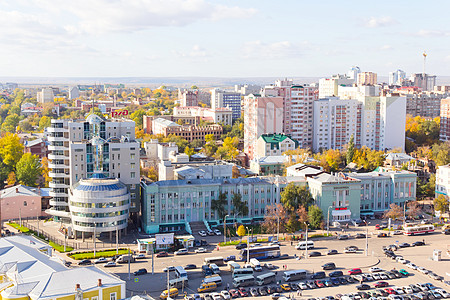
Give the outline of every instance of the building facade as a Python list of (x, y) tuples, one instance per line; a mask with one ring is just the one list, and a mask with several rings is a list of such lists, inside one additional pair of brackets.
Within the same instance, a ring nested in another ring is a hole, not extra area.
[(237, 119), (241, 117), (241, 110), (242, 96), (240, 93), (234, 92), (225, 91), (217, 89), (211, 89), (211, 108), (214, 110), (218, 108), (229, 108), (233, 111), (232, 115), (233, 119)]
[(218, 109), (205, 108), (197, 106), (189, 106), (183, 107), (174, 107), (173, 111), (173, 115), (177, 117), (181, 116), (194, 117), (199, 117), (203, 120), (211, 122), (218, 124), (227, 125), (232, 125), (233, 119), (232, 115), (233, 111), (229, 108), (216, 108)]
[(389, 85), (395, 85), (402, 86), (404, 82), (406, 79), (406, 72), (403, 71), (399, 69), (397, 70), (389, 73)]
[(377, 73), (371, 72), (362, 72), (358, 74), (357, 80), (357, 84), (360, 85), (376, 85), (377, 83)]
[(436, 77), (435, 75), (431, 75), (424, 73), (416, 73), (411, 75), (410, 80), (412, 85), (415, 86), (419, 87), (423, 91), (433, 91), (436, 84)]
[(435, 194), (436, 199), (439, 195), (444, 195), (448, 200), (450, 196), (450, 165), (448, 164), (449, 165), (440, 166), (437, 168), (436, 173)]
[(203, 126), (187, 125), (180, 125), (174, 122), (161, 118), (157, 118), (152, 121), (153, 134), (158, 135), (162, 135), (166, 137), (170, 135), (178, 136), (183, 138), (190, 142), (197, 139), (204, 140), (206, 135), (211, 134), (217, 139), (222, 135), (223, 131), (223, 126), (216, 124)]
[(51, 208), (46, 212), (58, 220), (67, 223), (71, 223), (71, 218), (69, 206), (69, 188), (75, 185), (79, 180), (92, 177), (97, 170), (101, 170), (107, 178), (117, 178), (126, 185), (131, 196), (130, 212), (135, 219), (140, 209), (140, 191), (139, 184), (140, 180), (139, 159), (140, 144), (135, 141), (135, 122), (128, 120), (105, 120), (92, 113), (85, 121), (51, 120), (51, 127), (46, 128), (47, 136), (49, 143), (49, 166), (50, 170), (49, 175), (52, 179), (49, 185), (51, 189), (50, 195), (52, 198), (50, 202)]
[(38, 188), (21, 185), (17, 185), (4, 189), (0, 191), (0, 220), (11, 220), (21, 218), (29, 218), (34, 219), (43, 216), (49, 216), (44, 212), (48, 208), (49, 188)]
[(25, 141), (24, 146), (24, 153), (30, 153), (30, 154), (39, 156), (41, 159), (47, 156), (49, 152), (46, 140), (42, 138), (38, 138), (34, 140), (29, 140)]
[(53, 88), (49, 87), (48, 88), (44, 88), (37, 92), (36, 99), (37, 97), (37, 102), (42, 103), (50, 103), (54, 101), (54, 92)]
[(414, 117), (419, 116), (427, 118), (435, 118), (440, 116), (441, 105), (441, 101), (447, 97), (447, 93), (425, 92), (416, 92), (410, 93), (400, 93), (400, 95), (406, 97), (406, 113)]
[(440, 140), (443, 141), (450, 141), (450, 98), (446, 98), (448, 99), (441, 99), (440, 116)]
[[(334, 97), (338, 96), (338, 90), (339, 86), (351, 86), (355, 83), (357, 78), (353, 78), (349, 77), (346, 75), (341, 75), (337, 74), (339, 75), (334, 75), (330, 78), (321, 78), (319, 81), (319, 98)], [(359, 73), (360, 72), (355, 73), (358, 75)]]
[(255, 153), (255, 157), (278, 156), (282, 155), (285, 151), (292, 150), (296, 149), (298, 146), (298, 142), (292, 139), (288, 136), (280, 133), (281, 134), (264, 134), (259, 137), (256, 144)]

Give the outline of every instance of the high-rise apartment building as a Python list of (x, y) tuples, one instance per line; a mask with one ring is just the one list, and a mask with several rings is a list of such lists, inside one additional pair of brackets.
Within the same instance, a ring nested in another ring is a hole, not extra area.
[(233, 113), (233, 119), (237, 119), (241, 117), (241, 100), (242, 96), (240, 93), (234, 92), (225, 91), (217, 89), (213, 89), (211, 92), (211, 108), (214, 110), (219, 108), (223, 108), (227, 107), (232, 109)]
[(450, 141), (450, 98), (446, 98), (448, 99), (441, 99), (440, 116), (440, 140), (443, 141)]
[(441, 100), (447, 97), (447, 94), (438, 93), (432, 92), (425, 92), (403, 93), (400, 92), (401, 95), (406, 97), (406, 113), (414, 117), (419, 116), (429, 118), (434, 118), (440, 116), (441, 104)]
[(357, 79), (357, 77), (360, 72), (361, 74), (361, 71), (359, 67), (358, 66), (355, 66), (351, 67), (347, 74), (347, 76), (349, 79), (353, 79), (355, 82)]
[(399, 69), (397, 70), (389, 73), (389, 85), (395, 85), (402, 86), (404, 82), (406, 79), (406, 72), (403, 71)]
[[(356, 80), (347, 76), (348, 75), (341, 75), (337, 74), (339, 75), (334, 75), (330, 78), (323, 78), (319, 80), (319, 98), (334, 97), (338, 95), (338, 90), (339, 86), (352, 86), (355, 82)], [(355, 72), (355, 74), (360, 74), (357, 72)]]
[(39, 91), (38, 91), (36, 96), (37, 100), (37, 102), (42, 103), (49, 103), (54, 101), (54, 92), (53, 88), (49, 87), (47, 88), (43, 88)]
[(418, 87), (422, 89), (422, 91), (433, 91), (436, 84), (436, 76), (422, 73), (416, 73), (411, 75), (410, 80), (412, 84), (413, 85)]
[(358, 74), (357, 83), (359, 85), (373, 85), (377, 84), (377, 73), (371, 72), (362, 72)]
[(130, 212), (135, 219), (140, 209), (140, 184), (139, 155), (140, 145), (135, 140), (135, 122), (130, 120), (105, 120), (96, 115), (92, 114), (84, 121), (60, 120), (52, 119), (50, 127), (46, 128), (49, 144), (49, 166), (50, 170), (49, 175), (52, 180), (49, 185), (52, 190), (50, 194), (52, 198), (50, 202), (51, 207), (47, 212), (57, 220), (67, 223), (71, 222), (71, 212), (69, 208), (69, 189), (81, 180), (90, 178), (100, 171), (107, 178), (116, 178), (127, 187), (131, 199), (130, 206)]

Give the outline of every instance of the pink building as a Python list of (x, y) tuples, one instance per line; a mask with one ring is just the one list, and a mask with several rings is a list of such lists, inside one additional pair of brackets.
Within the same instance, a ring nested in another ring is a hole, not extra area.
[(44, 210), (48, 208), (49, 195), (48, 197), (48, 189), (42, 189), (20, 185), (11, 187), (7, 188), (0, 191), (0, 206), (1, 218), (3, 221), (13, 219), (24, 218), (35, 218), (38, 216), (47, 216)]

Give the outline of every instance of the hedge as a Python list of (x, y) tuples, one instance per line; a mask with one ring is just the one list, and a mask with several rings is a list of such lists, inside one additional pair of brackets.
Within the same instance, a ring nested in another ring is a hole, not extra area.
[[(77, 260), (88, 259), (93, 259), (103, 257), (112, 257), (116, 255), (117, 254), (116, 249), (110, 249), (106, 250), (96, 251), (96, 254), (94, 258), (94, 253), (93, 251), (85, 252), (75, 252), (68, 255), (73, 259)], [(118, 252), (119, 255), (128, 254), (129, 249), (125, 248), (120, 248)], [(131, 250), (130, 253), (134, 253)]]

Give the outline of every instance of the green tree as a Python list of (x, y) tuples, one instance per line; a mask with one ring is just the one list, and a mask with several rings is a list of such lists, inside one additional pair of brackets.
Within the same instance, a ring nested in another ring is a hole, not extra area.
[(323, 213), (321, 209), (317, 205), (313, 205), (309, 207), (308, 212), (308, 220), (311, 228), (316, 229), (320, 228), (322, 226), (323, 222)]
[(42, 130), (46, 128), (51, 126), (51, 118), (47, 116), (43, 116), (39, 121), (39, 129)]
[(242, 239), (242, 237), (246, 235), (246, 227), (245, 229), (244, 225), (240, 225), (238, 228), (237, 233), (236, 231), (237, 235), (241, 238), (240, 239)]
[(33, 128), (31, 124), (28, 120), (24, 120), (24, 121), (20, 123), (20, 125), (23, 131), (24, 131), (28, 132), (33, 130)]
[(434, 207), (435, 211), (438, 211), (442, 213), (440, 214), (447, 213), (445, 212), (449, 211), (449, 202), (447, 198), (443, 195), (441, 194), (436, 198), (434, 200)]
[(39, 157), (30, 153), (25, 153), (22, 157), (18, 162), (16, 168), (17, 179), (23, 184), (29, 186), (36, 186), (38, 177), (41, 173), (41, 166), (39, 161)]
[(289, 233), (293, 233), (297, 231), (301, 228), (301, 224), (296, 215), (297, 214), (291, 213), (285, 226), (286, 231)]
[(225, 193), (219, 192), (218, 199), (216, 200), (211, 200), (211, 210), (216, 212), (218, 216), (219, 219), (223, 219), (225, 217), (226, 213), (227, 197)]
[(139, 109), (135, 111), (130, 115), (130, 116), (133, 121), (135, 121), (136, 126), (140, 128), (142, 128), (143, 122), (143, 116), (146, 115), (146, 111), (143, 109)]
[(196, 154), (195, 153), (194, 149), (189, 147), (190, 146), (186, 146), (185, 150), (184, 148), (184, 153), (189, 156), (189, 159), (192, 155)]
[(309, 207), (313, 203), (313, 199), (307, 187), (301, 187), (293, 183), (289, 183), (281, 194), (281, 202), (285, 208), (289, 211), (294, 212), (301, 206), (305, 207)]
[(438, 167), (450, 163), (450, 145), (447, 143), (437, 143), (432, 145), (432, 153), (433, 159)]
[(19, 124), (20, 119), (18, 115), (16, 114), (11, 114), (6, 117), (1, 127), (1, 131), (5, 133), (7, 132), (11, 133), (15, 133), (16, 132), (16, 128)]
[(233, 213), (236, 217), (236, 215), (247, 216), (248, 214), (248, 206), (246, 202), (242, 201), (242, 195), (239, 193), (235, 193), (232, 197), (231, 202), (232, 200), (233, 209)]
[(348, 144), (346, 155), (346, 163), (348, 164), (352, 162), (353, 161), (353, 157), (355, 153), (355, 149), (354, 138), (353, 134), (352, 134)]
[(4, 163), (8, 169), (8, 173), (11, 171), (15, 170), (16, 165), (22, 156), (24, 147), (20, 142), (20, 139), (18, 135), (10, 133), (6, 133), (0, 140), (0, 155)]

